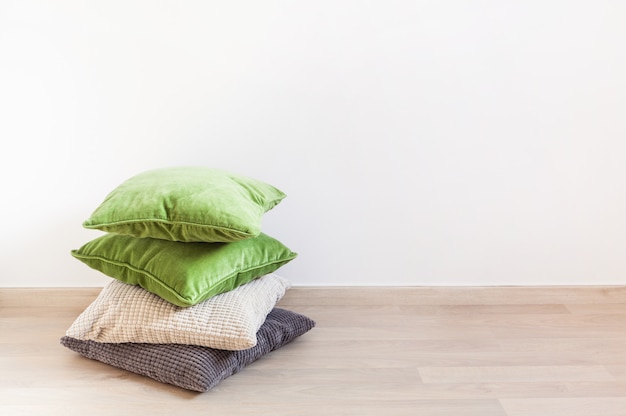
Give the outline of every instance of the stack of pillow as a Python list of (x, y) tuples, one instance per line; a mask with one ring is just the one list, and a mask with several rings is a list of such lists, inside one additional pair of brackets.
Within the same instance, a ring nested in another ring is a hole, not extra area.
[(297, 255), (279, 241), (261, 232), (261, 217), (284, 198), (285, 194), (267, 183), (220, 170), (201, 167), (176, 167), (149, 171), (130, 178), (112, 191), (83, 225), (107, 233), (72, 251), (72, 255), (90, 267), (113, 278), (94, 301), (80, 314), (61, 339), (63, 345), (87, 357), (166, 383), (196, 391), (207, 391), (248, 364), (312, 329), (315, 323), (307, 317), (275, 306), (289, 288), (289, 281), (273, 273)]

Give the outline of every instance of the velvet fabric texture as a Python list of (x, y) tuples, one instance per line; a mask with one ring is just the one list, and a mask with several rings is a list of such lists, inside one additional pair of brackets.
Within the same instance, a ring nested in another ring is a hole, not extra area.
[(273, 186), (255, 179), (217, 169), (190, 166), (166, 168), (147, 171), (130, 178), (114, 189), (83, 224), (85, 228), (120, 234), (187, 242), (231, 242), (257, 236), (261, 231), (262, 216), (279, 203), (287, 195)]
[(229, 291), (258, 277), (271, 273), (298, 256), (279, 241), (263, 233), (258, 236), (231, 243), (187, 243), (149, 238), (138, 238), (130, 236), (110, 233), (94, 239), (70, 254), (90, 267), (125, 283), (137, 285), (178, 306), (185, 307), (194, 305), (216, 295)]

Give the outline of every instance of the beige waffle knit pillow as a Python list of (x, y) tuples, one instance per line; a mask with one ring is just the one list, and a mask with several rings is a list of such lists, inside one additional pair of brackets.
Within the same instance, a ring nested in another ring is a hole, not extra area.
[(124, 343), (179, 344), (196, 345), (225, 350), (241, 350), (253, 347), (257, 342), (256, 334), (269, 313), (284, 295), (289, 286), (288, 280), (274, 274), (268, 274), (230, 291), (213, 297), (196, 305), (184, 308), (175, 305), (137, 286), (114, 280), (105, 287), (98, 296), (78, 317), (66, 332), (66, 336), (81, 340), (89, 340), (105, 343)]

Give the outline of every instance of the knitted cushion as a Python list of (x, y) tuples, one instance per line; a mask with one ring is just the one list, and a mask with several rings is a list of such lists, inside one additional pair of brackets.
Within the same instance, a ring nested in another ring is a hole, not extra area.
[(113, 280), (103, 289), (99, 295), (78, 317), (67, 331), (65, 335), (71, 338), (109, 343), (133, 342), (140, 343), (169, 343), (198, 345), (229, 350), (241, 350), (256, 346), (256, 334), (268, 314), (285, 293), (289, 286), (288, 281), (274, 274), (268, 274), (230, 291), (213, 297), (196, 305), (185, 308), (177, 306), (139, 287)]
[(316, 324), (310, 318), (287, 310), (275, 308), (269, 314), (257, 334), (258, 345), (246, 350), (236, 351), (221, 350), (198, 346), (173, 344), (111, 343), (100, 343), (93, 341), (78, 340), (67, 336), (61, 338), (62, 345), (86, 357), (135, 373), (149, 377), (163, 383), (171, 384), (190, 390), (202, 392), (208, 391), (226, 378), (236, 373), (249, 364), (272, 351), (279, 348), (312, 329)]

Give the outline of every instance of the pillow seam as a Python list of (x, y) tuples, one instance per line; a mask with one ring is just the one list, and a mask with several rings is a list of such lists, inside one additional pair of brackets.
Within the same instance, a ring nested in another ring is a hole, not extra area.
[[(97, 260), (113, 265), (126, 267), (133, 271), (137, 272), (146, 276), (152, 279), (169, 293), (171, 293), (177, 299), (185, 303), (185, 304), (189, 304), (189, 300), (183, 297), (168, 286), (162, 281), (154, 275), (144, 270), (141, 270), (130, 264), (118, 261), (115, 261), (98, 256), (90, 255), (86, 255), (74, 252), (71, 252), (73, 256), (79, 259)], [(120, 279), (115, 279), (126, 283)], [(132, 282), (127, 284), (133, 284)], [(139, 284), (134, 283), (135, 285)]]
[[(131, 270), (144, 275), (149, 278), (152, 279), (168, 292), (172, 294), (176, 298), (188, 306), (192, 306), (204, 300), (209, 299), (204, 297), (209, 288), (205, 286), (202, 290), (202, 296), (198, 296), (197, 298), (202, 300), (190, 299), (183, 297), (154, 274), (145, 270), (138, 269), (136, 266), (120, 261), (107, 259), (99, 256), (82, 254), (75, 252), (70, 253), (78, 259), (85, 259), (98, 260), (113, 265), (118, 266), (127, 267)], [(271, 265), (285, 261), (291, 261), (297, 257), (296, 253), (291, 252), (286, 258), (276, 258), (229, 274), (214, 284), (218, 285), (236, 275), (254, 270), (266, 265)], [(154, 294), (158, 296), (156, 293), (152, 292)], [(119, 279), (115, 279), (118, 280), (123, 281)]]
[(139, 223), (161, 223), (171, 225), (175, 225), (180, 224), (185, 225), (189, 225), (200, 228), (210, 228), (223, 230), (234, 231), (247, 236), (256, 236), (256, 234), (243, 231), (239, 228), (226, 225), (218, 225), (197, 222), (183, 221), (176, 221), (161, 219), (134, 219), (132, 220), (123, 220), (111, 222), (102, 222), (90, 224), (87, 220), (82, 226), (88, 229), (98, 229), (104, 226), (112, 226)]

